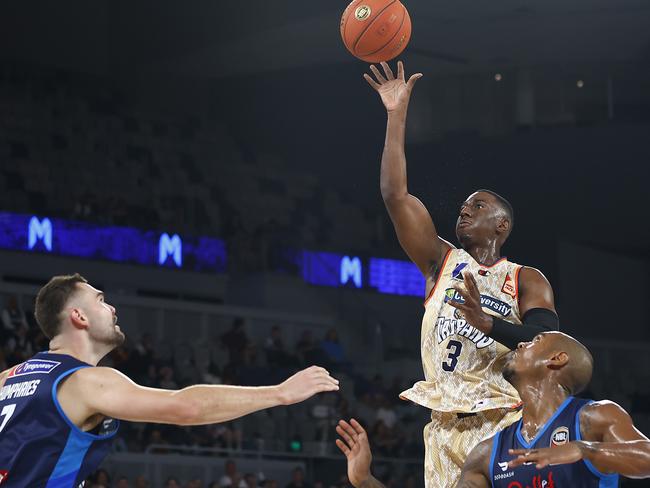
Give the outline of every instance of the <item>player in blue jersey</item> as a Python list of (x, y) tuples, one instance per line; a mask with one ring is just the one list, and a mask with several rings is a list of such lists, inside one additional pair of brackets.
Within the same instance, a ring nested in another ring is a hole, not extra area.
[[(522, 419), (480, 443), (473, 449), (465, 463), (456, 488), (606, 488), (618, 486), (618, 474), (632, 478), (650, 478), (650, 440), (636, 429), (628, 413), (616, 403), (607, 400), (595, 402), (574, 397), (590, 382), (593, 365), (591, 354), (583, 345), (568, 335), (558, 332), (546, 332), (536, 336), (532, 341), (520, 344), (509, 356), (504, 369), (504, 377), (516, 388), (522, 399)], [(385, 486), (370, 474), (371, 455), (366, 433), (359, 423), (351, 419), (351, 423), (340, 421), (337, 430), (342, 439), (337, 439), (337, 445), (348, 459), (348, 475), (355, 488), (381, 488)]]
[(195, 425), (223, 422), (266, 408), (300, 402), (320, 392), (338, 390), (338, 381), (322, 368), (311, 367), (299, 372), (279, 385), (266, 387), (243, 387), (224, 385), (195, 385), (176, 391), (141, 387), (113, 368), (95, 367), (101, 359), (124, 341), (125, 337), (117, 323), (116, 309), (105, 301), (103, 292), (93, 287), (80, 274), (53, 277), (38, 293), (35, 306), (36, 320), (50, 341), (50, 349), (0, 374), (0, 488), (71, 488), (82, 486), (87, 476), (95, 470), (108, 452), (111, 439), (117, 431), (118, 421), (113, 419), (186, 425)]

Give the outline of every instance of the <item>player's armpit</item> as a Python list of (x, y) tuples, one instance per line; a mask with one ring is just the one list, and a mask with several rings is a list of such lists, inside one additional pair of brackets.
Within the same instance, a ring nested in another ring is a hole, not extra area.
[(481, 442), (471, 451), (464, 464), (462, 469), (461, 476), (455, 488), (490, 488), (489, 462), (491, 450), (493, 442), (493, 438), (489, 438)]
[(522, 267), (519, 276), (519, 303), (520, 315), (523, 316), (530, 310), (536, 308), (543, 308), (555, 312), (554, 295), (553, 290), (550, 283), (540, 271), (534, 268), (528, 267)]

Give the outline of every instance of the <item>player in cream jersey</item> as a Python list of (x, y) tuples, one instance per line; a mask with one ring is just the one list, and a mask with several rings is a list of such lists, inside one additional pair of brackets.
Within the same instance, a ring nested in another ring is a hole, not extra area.
[[(512, 406), (518, 402), (517, 392), (501, 378), (500, 373), (506, 351), (544, 331), (558, 328), (552, 289), (545, 277), (536, 269), (513, 264), (502, 258), (501, 249), (513, 226), (513, 210), (508, 201), (490, 190), (479, 190), (470, 195), (460, 206), (456, 228), (460, 250), (439, 237), (430, 214), (420, 200), (408, 192), (404, 142), (407, 110), (411, 92), (421, 74), (414, 74), (406, 81), (403, 64), (399, 61), (396, 77), (387, 63), (381, 63), (383, 73), (374, 66), (369, 67), (375, 77), (365, 74), (366, 81), (377, 91), (387, 111), (386, 139), (382, 157), (380, 181), (382, 196), (402, 247), (426, 279), (426, 300), (421, 339), (421, 350), (425, 379), (400, 395), (432, 410), (432, 421), (424, 428), (426, 488), (444, 488), (455, 486), (468, 453), (483, 439), (491, 436), (519, 418), (519, 412)], [(435, 168), (427, 174), (435, 178)]]
[(445, 257), (436, 282), (426, 302), (421, 334), (421, 351), (425, 379), (403, 393), (402, 397), (436, 411), (453, 412), (473, 412), (499, 408), (508, 408), (519, 403), (519, 398), (512, 385), (505, 381), (502, 374), (505, 356), (510, 350), (469, 323), (460, 311), (448, 302), (464, 300), (455, 287), (464, 281), (463, 273), (475, 276), (483, 308), (487, 314), (505, 319), (514, 324), (521, 324), (517, 295), (517, 283), (521, 266), (502, 259), (490, 267), (482, 266), (463, 249), (450, 249)]

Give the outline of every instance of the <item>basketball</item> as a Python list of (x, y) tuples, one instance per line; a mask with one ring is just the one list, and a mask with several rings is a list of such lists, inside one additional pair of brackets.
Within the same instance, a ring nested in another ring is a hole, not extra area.
[(407, 9), (399, 0), (353, 0), (343, 12), (340, 25), (341, 37), (347, 49), (356, 57), (364, 61), (372, 63), (391, 60), (400, 54), (408, 44), (411, 33), (411, 21)]

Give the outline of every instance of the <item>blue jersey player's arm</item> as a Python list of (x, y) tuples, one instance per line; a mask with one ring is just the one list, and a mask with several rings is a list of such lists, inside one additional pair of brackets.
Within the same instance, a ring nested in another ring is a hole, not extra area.
[(493, 436), (479, 443), (469, 454), (464, 464), (461, 472), (461, 476), (455, 488), (488, 488), (491, 486), (490, 479), (490, 458), (493, 441)]
[(551, 464), (569, 464), (584, 459), (589, 460), (601, 473), (615, 473), (632, 478), (650, 478), (650, 440), (635, 427), (628, 413), (616, 403), (605, 400), (585, 406), (580, 415), (580, 427), (583, 440), (549, 448), (526, 450), (515, 450), (511, 453), (519, 456), (509, 464), (513, 467), (528, 462), (536, 462), (538, 469)]
[(63, 381), (58, 390), (57, 397), (62, 409), (69, 419), (83, 430), (88, 430), (94, 427), (102, 416), (132, 421), (164, 423), (183, 425), (196, 425), (223, 422), (263, 409), (300, 402), (320, 392), (338, 390), (338, 382), (323, 368), (313, 366), (297, 373), (279, 385), (264, 387), (245, 387), (226, 385), (195, 385), (175, 391), (140, 386), (118, 371), (111, 368), (97, 367), (80, 369)]

